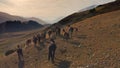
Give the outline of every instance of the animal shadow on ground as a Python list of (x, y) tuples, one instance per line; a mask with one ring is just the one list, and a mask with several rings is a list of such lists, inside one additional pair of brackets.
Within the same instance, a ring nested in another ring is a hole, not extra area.
[(43, 48), (45, 47), (45, 42), (40, 42), (39, 45), (42, 49)]
[(35, 48), (39, 51), (43, 49), (39, 46), (35, 46)]
[(87, 35), (79, 35), (78, 38), (82, 39), (86, 39), (87, 37)]
[(69, 68), (72, 62), (71, 61), (63, 60), (59, 60), (61, 61), (54, 65), (58, 68)]
[(74, 45), (80, 45), (80, 42), (73, 41), (69, 42)]
[(24, 68), (24, 60), (19, 60), (18, 64), (18, 68)]
[(69, 43), (75, 46), (77, 46), (81, 45), (81, 43), (77, 41), (69, 41)]

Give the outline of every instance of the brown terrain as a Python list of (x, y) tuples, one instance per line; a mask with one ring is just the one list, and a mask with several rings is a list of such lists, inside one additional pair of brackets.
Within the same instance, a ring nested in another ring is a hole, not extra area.
[[(16, 52), (8, 56), (1, 56), (0, 59), (0, 68), (120, 68), (120, 10), (116, 10), (106, 13), (100, 14), (72, 24), (72, 27), (74, 27), (78, 28), (78, 32), (74, 32), (72, 39), (71, 39), (67, 41), (63, 40), (61, 37), (57, 37), (55, 41), (56, 41), (57, 47), (55, 59), (55, 63), (53, 64), (47, 60), (48, 49), (48, 45), (47, 41), (44, 41), (45, 47), (42, 47), (42, 45), (35, 47), (32, 45), (27, 48), (23, 48), (24, 57), (24, 61), (18, 61), (18, 58)], [(24, 43), (24, 39), (25, 40), (39, 32), (42, 32), (40, 31), (35, 31), (35, 32), (28, 34), (25, 36), (23, 37), (26, 37), (22, 40)], [(62, 27), (63, 28), (67, 27), (66, 26)], [(23, 46), (23, 43), (19, 43), (22, 44)], [(20, 42), (18, 41), (17, 41), (18, 43)]]

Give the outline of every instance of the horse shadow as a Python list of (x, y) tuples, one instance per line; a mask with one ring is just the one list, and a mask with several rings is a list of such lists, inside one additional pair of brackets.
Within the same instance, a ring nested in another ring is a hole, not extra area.
[(78, 38), (81, 39), (86, 39), (87, 37), (87, 35), (79, 35)]
[(71, 61), (63, 60), (59, 60), (61, 61), (54, 65), (58, 68), (70, 68), (70, 66), (72, 62)]

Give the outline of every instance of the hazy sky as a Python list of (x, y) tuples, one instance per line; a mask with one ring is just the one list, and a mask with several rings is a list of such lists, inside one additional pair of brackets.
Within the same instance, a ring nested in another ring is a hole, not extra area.
[(68, 15), (78, 11), (86, 7), (93, 5), (106, 3), (111, 1), (115, 1), (113, 0), (0, 0), (0, 11), (8, 13), (13, 15), (17, 15), (27, 17), (35, 17), (45, 20), (43, 21), (47, 21), (49, 23), (53, 23)]

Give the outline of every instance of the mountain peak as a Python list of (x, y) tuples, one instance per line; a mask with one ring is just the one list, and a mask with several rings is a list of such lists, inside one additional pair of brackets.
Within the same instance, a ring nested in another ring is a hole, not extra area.
[(30, 20), (34, 20), (43, 25), (47, 24), (47, 23), (40, 19), (35, 17), (31, 17), (27, 19)]

